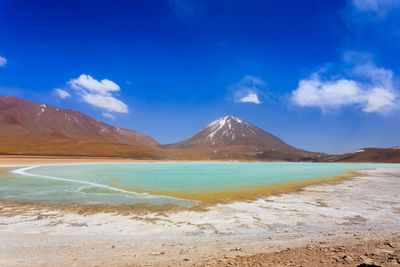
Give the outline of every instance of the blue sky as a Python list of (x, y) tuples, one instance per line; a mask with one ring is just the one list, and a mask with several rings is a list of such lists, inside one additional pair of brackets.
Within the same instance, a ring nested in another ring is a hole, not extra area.
[(235, 115), (276, 135), (292, 145), (303, 149), (333, 153), (347, 152), (363, 147), (388, 147), (400, 144), (399, 102), (400, 48), (400, 0), (262, 1), (209, 0), (89, 1), (42, 1), (0, 0), (0, 95), (12, 95), (33, 101), (80, 111), (104, 122), (150, 135), (161, 143), (175, 142), (187, 138), (216, 118), (227, 115)]

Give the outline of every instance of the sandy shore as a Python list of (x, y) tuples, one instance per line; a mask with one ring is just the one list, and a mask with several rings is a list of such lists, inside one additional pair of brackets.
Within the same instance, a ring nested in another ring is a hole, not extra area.
[(0, 155), (0, 167), (5, 167), (39, 165), (44, 165), (67, 164), (90, 163), (118, 163), (141, 162), (157, 162), (154, 160), (138, 160), (125, 158), (105, 157), (73, 157), (51, 156), (20, 156), (4, 155)]

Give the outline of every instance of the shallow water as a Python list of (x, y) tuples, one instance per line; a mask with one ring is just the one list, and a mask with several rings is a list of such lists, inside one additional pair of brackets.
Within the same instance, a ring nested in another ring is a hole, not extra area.
[(39, 166), (10, 169), (8, 174), (0, 175), (0, 200), (29, 202), (50, 203), (113, 204), (135, 204), (140, 203), (157, 204), (175, 204), (183, 206), (193, 206), (196, 201), (179, 199), (166, 196), (132, 192), (133, 191), (163, 192), (167, 193), (176, 192), (204, 192), (212, 190), (222, 190), (226, 191), (252, 187), (284, 184), (299, 181), (316, 179), (321, 177), (342, 175), (343, 171), (370, 168), (400, 167), (400, 165), (386, 164), (319, 163), (226, 163), (217, 162), (213, 163), (205, 162), (164, 162), (160, 163), (126, 163)]

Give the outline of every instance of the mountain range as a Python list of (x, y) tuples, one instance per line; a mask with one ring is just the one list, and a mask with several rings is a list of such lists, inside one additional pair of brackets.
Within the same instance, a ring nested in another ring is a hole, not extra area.
[(44, 104), (40, 104), (10, 96), (0, 96), (0, 154), (11, 155), (42, 155), (75, 156), (126, 157), (132, 158), (145, 159), (211, 160), (234, 160), (271, 161), (305, 161), (328, 162), (348, 161), (357, 162), (400, 162), (400, 149), (394, 148), (385, 149), (371, 148), (362, 149), (341, 155), (330, 155), (302, 150), (289, 145), (277, 137), (251, 124), (233, 116), (226, 116), (212, 122), (187, 139), (174, 144), (162, 145), (152, 138), (136, 131), (115, 127), (98, 121), (77, 111), (63, 109)]

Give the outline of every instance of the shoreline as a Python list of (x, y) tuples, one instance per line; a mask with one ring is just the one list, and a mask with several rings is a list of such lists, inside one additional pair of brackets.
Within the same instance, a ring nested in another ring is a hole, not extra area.
[[(201, 212), (207, 212), (209, 208), (214, 207), (220, 204), (230, 204), (238, 202), (251, 202), (268, 197), (299, 192), (310, 186), (335, 184), (343, 182), (357, 176), (359, 171), (368, 170), (367, 168), (362, 170), (351, 170), (343, 171), (343, 175), (332, 176), (328, 176), (321, 178), (308, 179), (284, 184), (274, 185), (266, 185), (255, 191), (250, 190), (248, 195), (231, 196), (234, 190), (224, 190), (222, 193), (228, 197), (221, 199), (220, 195), (211, 199), (193, 198), (186, 198), (182, 197), (178, 194), (170, 194), (160, 191), (144, 191), (121, 188), (137, 193), (142, 193), (152, 195), (156, 195), (184, 200), (190, 200), (199, 202), (192, 206), (186, 207), (175, 204), (166, 204), (160, 205), (147, 203), (129, 204), (81, 204), (79, 203), (51, 204), (31, 202), (11, 201), (0, 200), (0, 206), (14, 207), (12, 209), (23, 211), (34, 209), (52, 211), (71, 212), (83, 215), (87, 215), (99, 213), (104, 213), (128, 215), (140, 215), (152, 213), (172, 213), (188, 211)], [(246, 192), (248, 189), (239, 189), (238, 193)], [(216, 194), (213, 190), (205, 194)]]
[[(308, 186), (301, 191), (271, 196), (254, 201), (229, 203), (216, 205), (203, 212), (189, 211), (180, 211), (172, 213), (158, 212), (135, 215), (99, 213), (82, 215), (67, 211), (56, 211), (28, 209), (6, 216), (11, 210), (1, 205), (0, 214), (0, 264), (6, 266), (57, 265), (68, 262), (73, 266), (89, 265), (110, 266), (131, 265), (168, 266), (166, 265), (190, 266), (196, 263), (198, 266), (217, 265), (224, 266), (225, 262), (249, 264), (257, 262), (258, 253), (280, 252), (276, 256), (283, 262), (293, 260), (283, 252), (290, 248), (296, 248), (301, 252), (310, 252), (310, 246), (316, 249), (316, 257), (323, 252), (321, 247), (333, 248), (340, 245), (350, 250), (354, 243), (375, 240), (380, 247), (386, 239), (393, 244), (400, 236), (400, 168), (395, 168), (361, 171), (358, 176), (340, 183)], [(372, 262), (374, 256), (364, 256), (365, 253), (360, 256), (366, 257), (363, 262)], [(397, 252), (389, 246), (386, 250), (390, 250), (396, 259)], [(378, 255), (374, 248), (368, 247), (369, 252)]]
[[(31, 202), (16, 202), (19, 204), (25, 204), (29, 206), (44, 206), (57, 208), (71, 210), (71, 207), (75, 207), (79, 210), (87, 209), (89, 213), (99, 210), (101, 211), (101, 207), (111, 210), (116, 206), (116, 211), (120, 210), (124, 213), (131, 211), (135, 214), (139, 209), (140, 213), (146, 205), (151, 212), (155, 210), (167, 212), (185, 210), (194, 210), (196, 211), (205, 210), (209, 207), (221, 204), (233, 203), (239, 201), (247, 202), (252, 201), (270, 196), (301, 191), (304, 187), (322, 184), (332, 184), (342, 182), (358, 175), (358, 171), (367, 169), (344, 170), (338, 175), (318, 177), (305, 179), (279, 184), (272, 184), (240, 188), (235, 188), (215, 190), (194, 191), (176, 191), (172, 192), (157, 190), (146, 190), (121, 187), (115, 185), (111, 186), (117, 190), (121, 190), (140, 194), (153, 195), (198, 202), (190, 207), (186, 207), (168, 204), (163, 205), (149, 204), (126, 204), (120, 205), (104, 204), (92, 205), (75, 203), (65, 204), (43, 204)], [(123, 164), (130, 163), (134, 164), (159, 163), (183, 163), (180, 161), (171, 161), (167, 162), (151, 161), (130, 161), (114, 162), (107, 161), (103, 162), (80, 162), (60, 163), (60, 162), (49, 164), (34, 165), (26, 168), (45, 166), (70, 166), (81, 165), (104, 164)], [(2, 168), (15, 168), (18, 166), (8, 167), (2, 165), (0, 159), (0, 172)], [(183, 161), (193, 163), (203, 163), (198, 161)], [(25, 167), (30, 165), (21, 165), (20, 167)], [(58, 178), (63, 180), (65, 178)]]
[[(84, 156), (80, 157), (76, 156), (40, 156), (18, 155), (0, 155), (0, 167), (18, 167), (38, 165), (44, 166), (61, 165), (95, 164), (114, 163), (163, 163), (168, 162), (170, 163), (175, 162), (179, 163), (186, 162), (198, 162), (219, 163), (224, 162), (229, 163), (234, 162), (257, 163), (292, 163), (288, 161), (261, 161), (251, 160), (253, 161), (236, 159), (226, 160), (223, 159), (219, 160), (196, 160), (164, 159), (135, 159), (129, 158), (107, 157), (90, 157)], [(317, 164), (321, 163), (340, 164), (375, 164), (398, 165), (400, 164), (391, 162), (386, 163), (382, 162), (310, 162), (306, 161), (302, 162), (301, 161), (297, 163), (313, 163)]]

